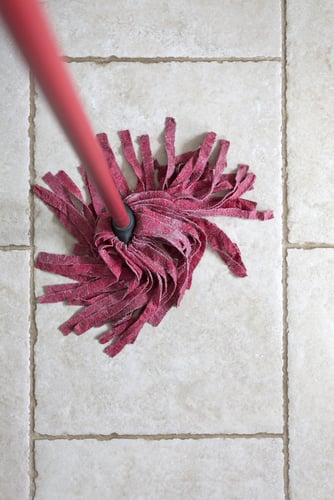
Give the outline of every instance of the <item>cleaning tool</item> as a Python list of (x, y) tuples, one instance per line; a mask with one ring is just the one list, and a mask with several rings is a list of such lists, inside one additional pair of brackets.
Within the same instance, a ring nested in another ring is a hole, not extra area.
[[(64, 171), (53, 174), (47, 173), (43, 178), (49, 189), (36, 185), (33, 192), (47, 205), (76, 240), (71, 256), (40, 252), (35, 264), (37, 268), (71, 278), (74, 282), (47, 286), (39, 302), (46, 303), (61, 301), (83, 307), (59, 328), (65, 334), (74, 333), (81, 335), (91, 328), (107, 325), (107, 329), (99, 338), (100, 343), (108, 344), (104, 352), (115, 357), (126, 345), (134, 342), (145, 323), (157, 326), (171, 307), (179, 305), (186, 291), (191, 285), (192, 275), (204, 252), (207, 244), (211, 246), (236, 276), (245, 277), (246, 272), (238, 246), (216, 225), (205, 217), (221, 215), (263, 220), (273, 218), (272, 211), (258, 211), (255, 202), (242, 198), (245, 193), (253, 188), (255, 177), (247, 165), (239, 165), (236, 173), (225, 173), (228, 141), (220, 139), (218, 156), (210, 164), (209, 159), (216, 142), (216, 133), (208, 132), (198, 149), (176, 155), (175, 146), (176, 123), (173, 118), (166, 118), (165, 133), (166, 164), (162, 165), (152, 156), (149, 135), (139, 137), (140, 160), (137, 156), (129, 130), (119, 132), (124, 155), (137, 179), (136, 187), (131, 190), (119, 166), (105, 133), (94, 137), (60, 57), (47, 23), (36, 2), (29, 0), (0, 0), (1, 9), (6, 20), (83, 164), (80, 170), (90, 198), (87, 202), (78, 187)], [(35, 34), (30, 31), (42, 33), (42, 37), (33, 42)]]
[(112, 216), (116, 227), (127, 227), (130, 223), (130, 217), (114, 183), (105, 159), (82, 107), (65, 65), (61, 61), (61, 56), (54, 37), (38, 2), (34, 0), (0, 0), (0, 10), (17, 43), (43, 90), (60, 123), (81, 160), (92, 177), (102, 196), (105, 204)]

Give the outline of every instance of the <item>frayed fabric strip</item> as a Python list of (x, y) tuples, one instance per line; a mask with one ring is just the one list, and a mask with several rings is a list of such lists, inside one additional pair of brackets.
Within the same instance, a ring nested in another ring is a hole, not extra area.
[(273, 211), (258, 211), (254, 202), (241, 197), (254, 186), (255, 176), (246, 165), (240, 165), (235, 173), (225, 174), (228, 141), (221, 140), (216, 162), (208, 163), (216, 138), (213, 132), (207, 134), (202, 144), (197, 150), (175, 156), (175, 120), (167, 117), (165, 132), (167, 165), (161, 165), (153, 158), (148, 135), (142, 136), (139, 141), (142, 161), (137, 158), (129, 130), (121, 132), (120, 137), (125, 158), (133, 169), (137, 179), (137, 186), (131, 191), (105, 135), (100, 133), (97, 137), (116, 183), (125, 202), (135, 214), (136, 224), (131, 242), (127, 245), (120, 241), (113, 233), (111, 219), (99, 194), (81, 166), (80, 171), (91, 199), (86, 203), (80, 190), (65, 172), (44, 175), (44, 180), (50, 189), (35, 185), (34, 192), (53, 212), (76, 240), (72, 255), (59, 255), (41, 252), (35, 263), (36, 268), (72, 279), (73, 283), (47, 286), (39, 302), (46, 303), (64, 301), (69, 304), (83, 307), (59, 328), (65, 336), (72, 333), (80, 335), (94, 327), (107, 326), (107, 331), (98, 338), (101, 344), (108, 344), (104, 352), (115, 357), (126, 345), (134, 342), (145, 323), (157, 326), (171, 307), (179, 305), (187, 289), (191, 286), (192, 276), (207, 246), (211, 245), (235, 276), (243, 277), (247, 274), (239, 249), (219, 227), (204, 217), (221, 215), (252, 219), (267, 220), (273, 217)]

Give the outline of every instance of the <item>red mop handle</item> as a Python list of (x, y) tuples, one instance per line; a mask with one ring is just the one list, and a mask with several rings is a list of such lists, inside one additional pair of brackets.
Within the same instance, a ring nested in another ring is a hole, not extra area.
[(92, 178), (111, 214), (114, 224), (121, 228), (129, 226), (130, 219), (110, 172), (102, 151), (98, 143), (80, 102), (64, 62), (62, 61), (56, 40), (49, 26), (45, 16), (36, 0), (0, 0), (0, 11), (20, 49), (37, 79), (66, 134), (83, 164)]

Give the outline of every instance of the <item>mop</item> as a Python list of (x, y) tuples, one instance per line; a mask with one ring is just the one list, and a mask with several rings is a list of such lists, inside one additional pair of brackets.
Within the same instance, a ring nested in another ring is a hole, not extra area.
[(76, 241), (71, 256), (40, 252), (35, 263), (36, 268), (70, 278), (74, 282), (47, 286), (44, 295), (39, 299), (41, 303), (63, 302), (83, 307), (59, 328), (65, 336), (73, 332), (79, 336), (92, 328), (107, 325), (107, 330), (99, 338), (100, 344), (107, 344), (105, 351), (109, 356), (115, 356), (128, 344), (134, 343), (145, 322), (157, 327), (171, 307), (180, 305), (186, 290), (190, 288), (193, 274), (208, 244), (216, 252), (232, 273), (239, 277), (246, 277), (246, 269), (242, 261), (239, 249), (219, 227), (205, 217), (210, 216), (224, 216), (263, 220), (272, 219), (273, 211), (259, 211), (255, 202), (242, 197), (254, 187), (255, 177), (247, 165), (239, 165), (236, 173), (226, 173), (229, 142), (220, 139), (218, 155), (214, 161), (208, 161), (216, 143), (216, 133), (208, 132), (201, 145), (194, 151), (176, 154), (175, 147), (176, 122), (169, 116), (165, 124), (165, 145), (167, 161), (163, 166), (152, 156), (149, 135), (139, 137), (140, 160), (136, 154), (131, 135), (128, 129), (119, 133), (124, 156), (134, 172), (137, 182), (131, 190), (105, 134), (95, 136), (84, 113), (43, 12), (35, 0), (0, 0), (0, 8), (5, 20), (67, 135), (82, 162), (80, 169), (89, 197), (87, 201), (78, 187), (64, 171), (54, 174), (48, 173), (42, 178), (48, 188), (38, 185), (34, 186), (34, 192), (51, 210)]

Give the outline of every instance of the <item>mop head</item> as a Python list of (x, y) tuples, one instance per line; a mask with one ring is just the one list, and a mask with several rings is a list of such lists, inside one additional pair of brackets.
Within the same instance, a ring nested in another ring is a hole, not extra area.
[(98, 338), (101, 344), (108, 344), (104, 352), (113, 357), (128, 344), (134, 342), (145, 323), (157, 326), (171, 307), (179, 305), (186, 290), (190, 287), (193, 273), (209, 243), (234, 274), (240, 277), (246, 276), (246, 270), (237, 245), (219, 228), (204, 217), (221, 215), (263, 220), (273, 218), (272, 211), (257, 211), (255, 202), (241, 198), (245, 193), (253, 188), (255, 176), (246, 165), (239, 165), (236, 173), (224, 173), (229, 142), (221, 140), (217, 158), (211, 165), (208, 161), (216, 139), (216, 133), (208, 133), (199, 149), (176, 156), (175, 151), (175, 120), (167, 117), (165, 131), (165, 143), (168, 165), (160, 165), (152, 156), (149, 137), (143, 134), (139, 140), (142, 162), (137, 159), (129, 131), (122, 131), (120, 135), (124, 155), (137, 177), (137, 186), (131, 191), (104, 133), (97, 136), (121, 196), (134, 213), (136, 224), (132, 239), (128, 245), (120, 241), (112, 232), (111, 219), (99, 195), (82, 168), (79, 168), (90, 196), (90, 202), (86, 203), (79, 189), (64, 171), (55, 175), (48, 173), (42, 178), (51, 190), (38, 185), (34, 189), (35, 194), (49, 207), (77, 242), (71, 255), (40, 253), (35, 264), (38, 269), (58, 274), (73, 279), (73, 283), (47, 286), (39, 302), (46, 303), (64, 301), (69, 304), (83, 307), (59, 328), (65, 336), (72, 332), (81, 335), (91, 328), (108, 324), (108, 330)]

